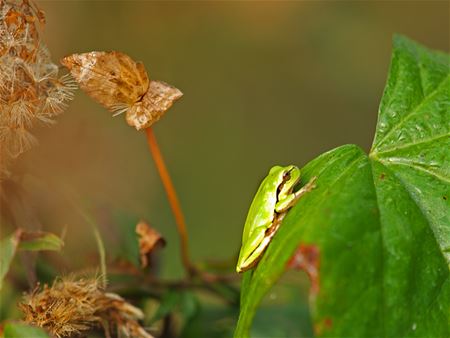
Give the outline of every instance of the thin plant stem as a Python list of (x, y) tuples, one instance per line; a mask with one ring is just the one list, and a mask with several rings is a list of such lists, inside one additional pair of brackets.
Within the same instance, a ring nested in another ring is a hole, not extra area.
[(106, 252), (105, 247), (96, 223), (90, 215), (82, 210), (80, 206), (70, 197), (70, 201), (78, 213), (83, 217), (86, 222), (92, 226), (94, 235), (99, 253), (100, 266), (101, 276), (101, 280), (103, 288), (106, 288), (108, 283), (107, 275), (106, 256)]
[(181, 243), (181, 256), (183, 264), (189, 275), (195, 274), (195, 270), (190, 261), (188, 246), (188, 237), (186, 224), (177, 195), (168, 171), (165, 164), (154, 134), (151, 128), (146, 128), (145, 131), (149, 147), (167, 195), (172, 211), (174, 215)]
[(101, 276), (102, 286), (105, 290), (107, 286), (107, 277), (106, 258), (106, 254), (104, 244), (102, 239), (100, 233), (95, 225), (93, 229), (99, 253), (100, 261)]

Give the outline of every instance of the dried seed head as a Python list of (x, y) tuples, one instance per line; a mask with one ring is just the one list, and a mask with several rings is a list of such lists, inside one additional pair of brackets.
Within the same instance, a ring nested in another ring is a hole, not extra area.
[(133, 61), (128, 55), (117, 51), (107, 52), (93, 52), (71, 55), (62, 59), (61, 63), (68, 68), (82, 89), (91, 97), (116, 115), (126, 111), (126, 119), (129, 125), (134, 127), (138, 130), (149, 127), (161, 117), (182, 94), (180, 90), (163, 82), (150, 80), (142, 63)]
[(0, 5), (0, 155), (0, 176), (7, 174), (7, 164), (34, 144), (35, 140), (30, 131), (37, 122), (52, 123), (52, 118), (65, 110), (67, 102), (73, 98), (73, 91), (76, 87), (72, 79), (66, 76), (58, 77), (58, 67), (51, 62), (50, 55), (40, 37), (40, 30), (45, 22), (43, 12), (27, 0), (1, 0)]
[(91, 278), (83, 279), (69, 278), (57, 279), (51, 287), (46, 285), (42, 288), (36, 288), (32, 293), (25, 295), (19, 307), (24, 314), (24, 320), (29, 324), (44, 328), (53, 335), (59, 338), (82, 334), (88, 331), (102, 326), (107, 331), (105, 336), (110, 336), (109, 330), (116, 329), (127, 337), (146, 338), (152, 338), (136, 321), (143, 318), (142, 311), (128, 303), (118, 295), (113, 293), (107, 293), (101, 288), (99, 280)]

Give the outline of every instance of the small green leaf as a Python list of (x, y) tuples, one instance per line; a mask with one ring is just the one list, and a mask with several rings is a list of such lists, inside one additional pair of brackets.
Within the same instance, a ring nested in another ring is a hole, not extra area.
[(210, 337), (219, 338), (228, 338), (232, 336), (234, 322), (237, 315), (237, 307), (231, 307), (226, 304), (203, 302), (196, 312), (195, 316), (190, 319), (186, 324), (183, 329), (179, 337), (186, 338)]
[(49, 338), (49, 335), (43, 330), (39, 328), (26, 325), (27, 324), (15, 323), (10, 322), (5, 325), (3, 335), (4, 338)]
[(21, 234), (18, 248), (23, 250), (34, 251), (41, 251), (46, 250), (59, 251), (63, 248), (64, 243), (59, 237), (51, 233), (47, 232), (42, 232), (38, 231), (34, 232), (27, 232), (25, 231)]
[(5, 238), (0, 241), (0, 288), (2, 287), (2, 283), (4, 278), (9, 270), (10, 265), (13, 259), (16, 252), (19, 241), (20, 232), (16, 230), (16, 232)]
[(197, 298), (195, 294), (191, 292), (184, 290), (168, 290), (163, 296), (161, 300), (160, 305), (153, 317), (150, 323), (153, 323), (165, 317), (170, 314), (176, 314), (181, 315), (182, 321), (180, 329), (183, 331), (183, 327), (193, 319), (197, 314), (199, 310), (199, 303)]
[(450, 92), (449, 57), (443, 53), (431, 51), (404, 37), (395, 36), (389, 77), (380, 107), (377, 129), (372, 150), (368, 156), (356, 146), (343, 146), (322, 155), (302, 168), (303, 183), (318, 175), (317, 188), (304, 197), (289, 212), (255, 270), (243, 274), (240, 316), (234, 337), (247, 337), (257, 308), (264, 296), (283, 273), (289, 260), (300, 244), (313, 246), (319, 251), (319, 291), (311, 293), (310, 302), (316, 337), (450, 337)]
[(32, 251), (47, 250), (62, 250), (63, 242), (60, 238), (53, 234), (46, 232), (31, 232), (18, 229), (14, 233), (0, 241), (0, 288), (1, 288), (3, 280), (9, 270), (12, 261), (16, 253), (17, 249)]
[(163, 296), (161, 300), (160, 305), (153, 317), (151, 321), (151, 323), (153, 323), (163, 318), (173, 311), (175, 310), (175, 309), (178, 305), (181, 299), (181, 294), (179, 291), (175, 290), (168, 290)]
[(187, 322), (195, 316), (199, 310), (199, 303), (197, 297), (193, 292), (186, 291), (182, 293), (180, 301), (180, 313), (181, 313), (183, 317), (185, 322)]

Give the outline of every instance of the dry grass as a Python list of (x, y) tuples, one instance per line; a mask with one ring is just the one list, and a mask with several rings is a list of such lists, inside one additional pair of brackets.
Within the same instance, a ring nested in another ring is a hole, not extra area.
[(31, 293), (26, 295), (19, 306), (25, 316), (24, 320), (29, 324), (43, 328), (58, 338), (78, 336), (93, 329), (103, 327), (106, 337), (110, 337), (114, 330), (120, 336), (143, 338), (153, 337), (139, 325), (138, 320), (144, 318), (141, 310), (128, 303), (117, 294), (105, 292), (101, 287), (99, 279), (92, 278), (78, 279), (69, 277), (56, 280), (52, 286), (46, 285), (42, 288), (38, 288)]

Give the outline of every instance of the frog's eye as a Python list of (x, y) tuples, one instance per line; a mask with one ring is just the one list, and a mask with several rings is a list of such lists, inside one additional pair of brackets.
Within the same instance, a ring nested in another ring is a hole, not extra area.
[(296, 169), (294, 168), (296, 167), (292, 166), (287, 170), (286, 170), (283, 176), (283, 179), (286, 181), (290, 179), (292, 175), (292, 172)]

